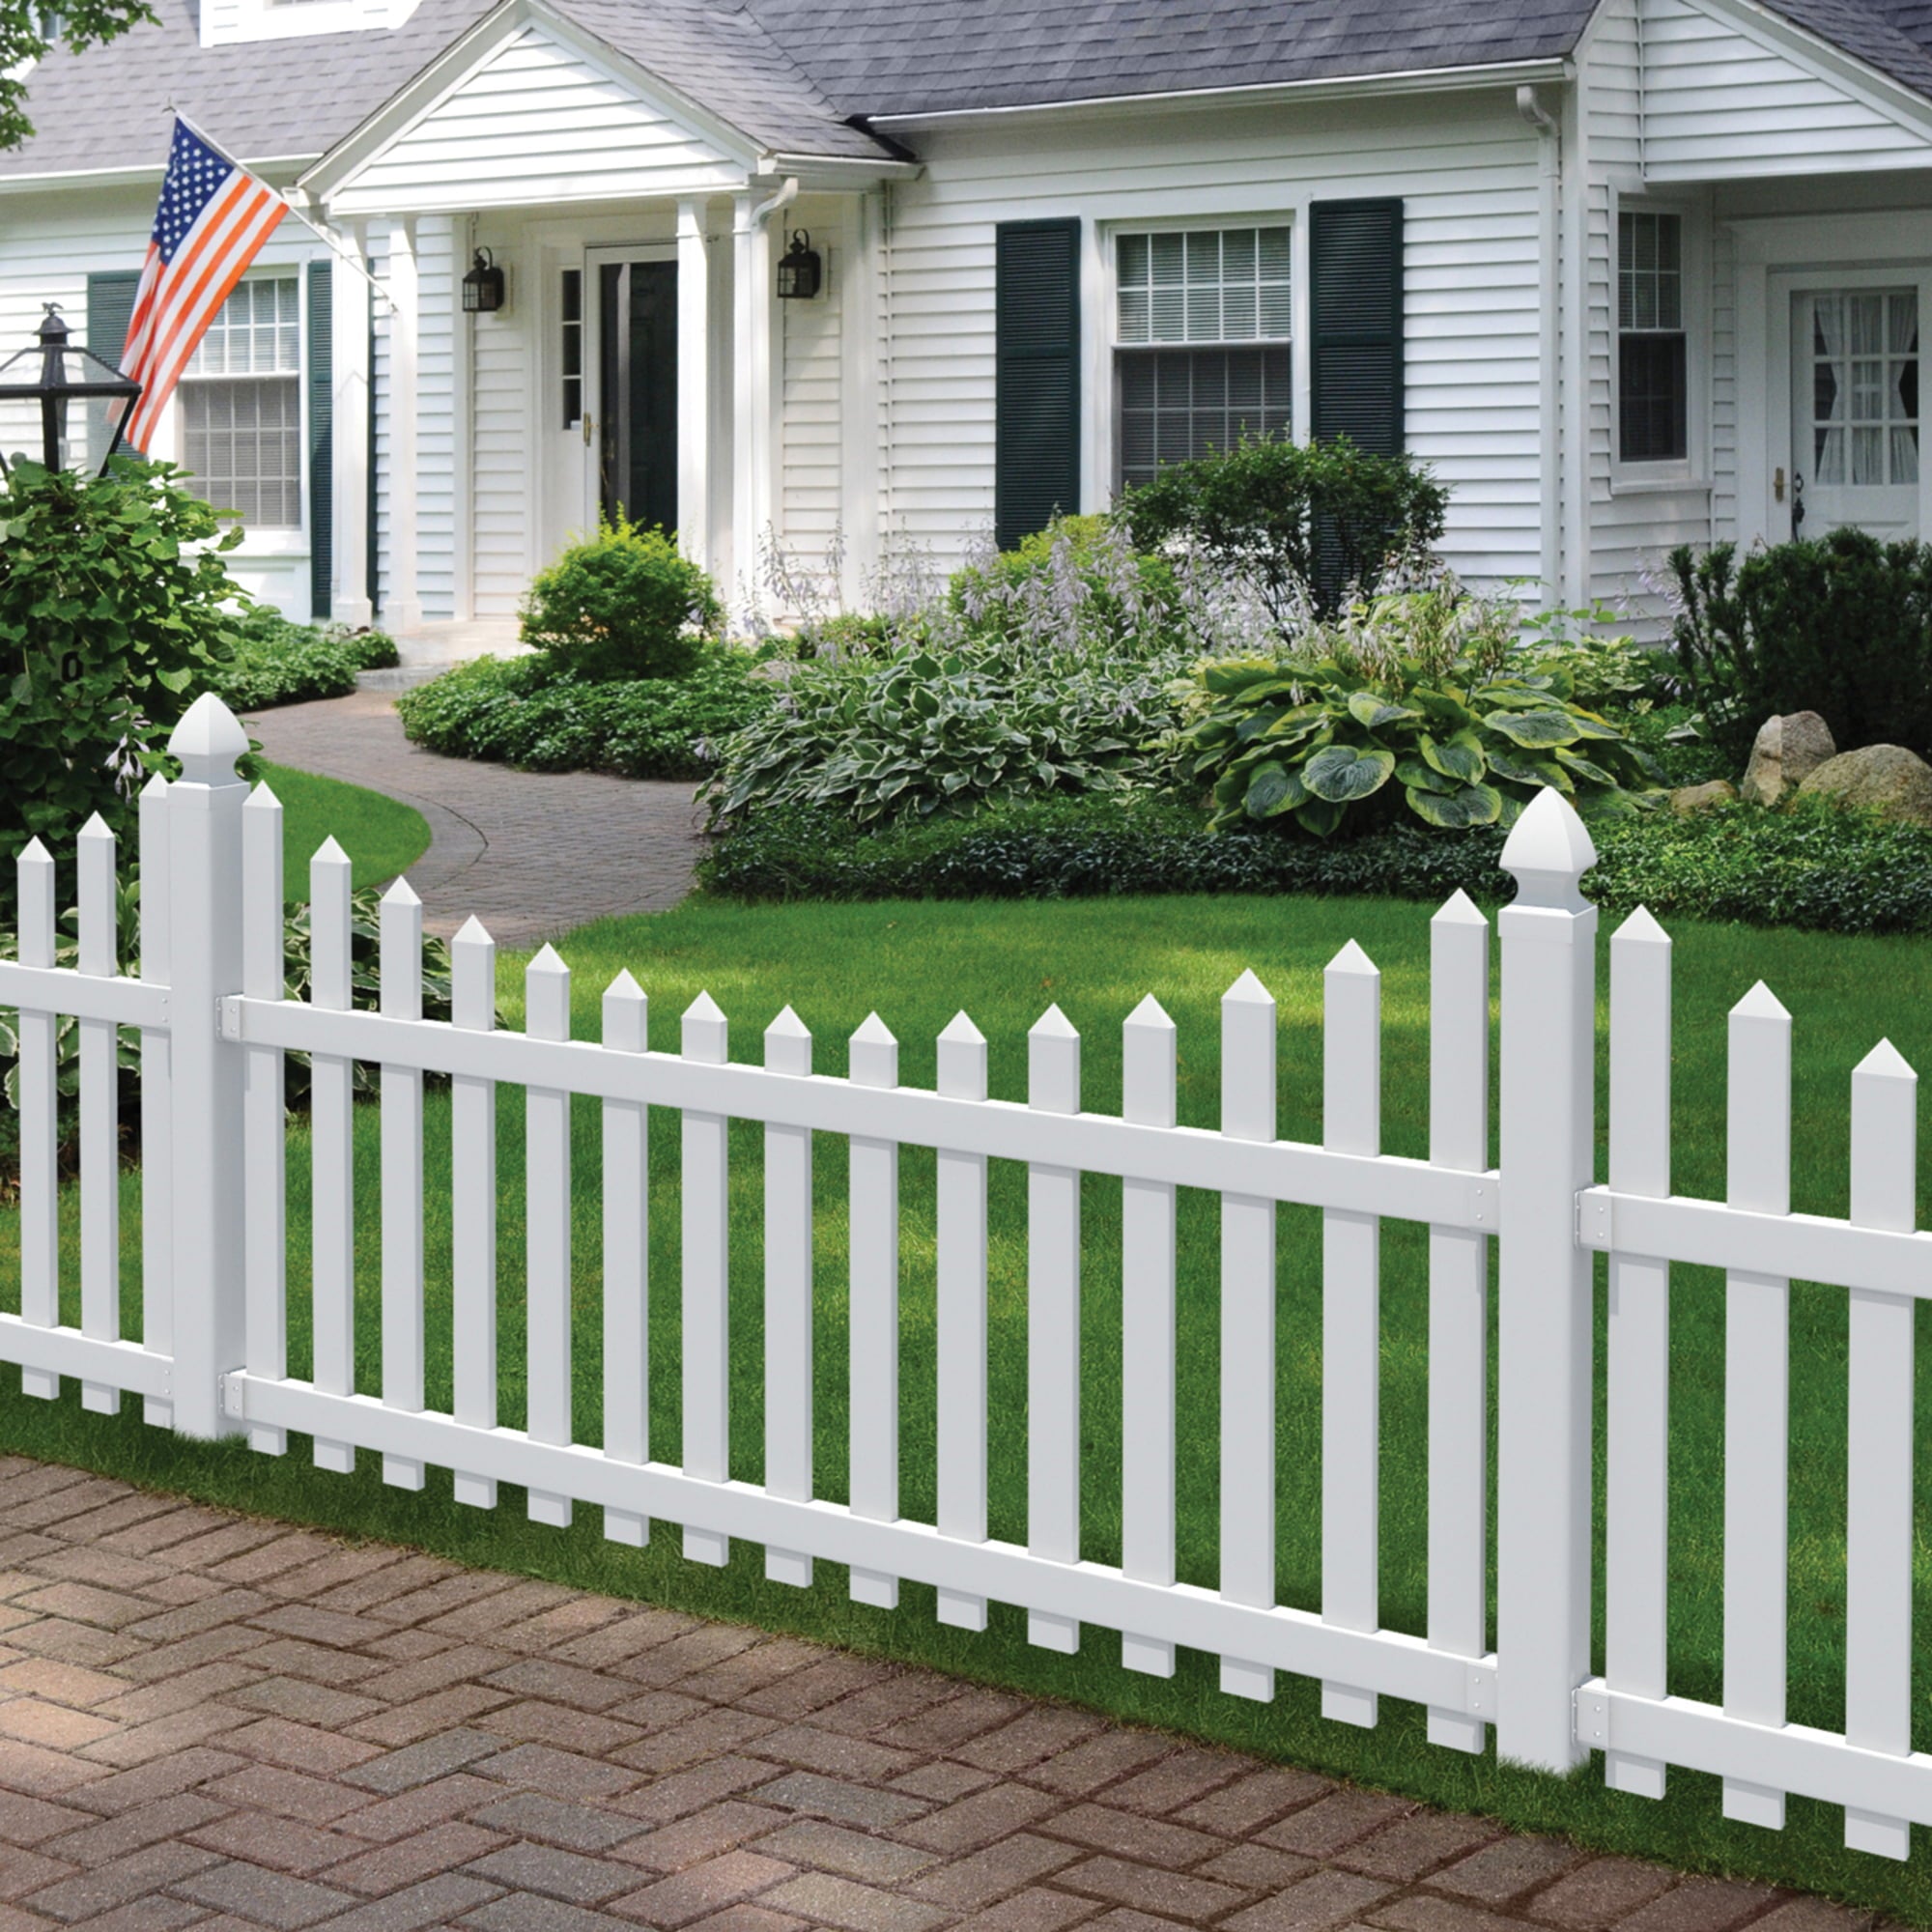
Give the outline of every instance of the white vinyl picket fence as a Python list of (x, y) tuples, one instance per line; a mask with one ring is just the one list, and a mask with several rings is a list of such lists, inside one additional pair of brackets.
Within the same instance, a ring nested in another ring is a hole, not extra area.
[[(20, 957), (0, 963), (0, 1003), (21, 1010), (21, 1314), (0, 1316), (0, 1351), (43, 1399), (72, 1376), (96, 1410), (140, 1392), (150, 1422), (278, 1454), (296, 1430), (328, 1470), (379, 1452), (386, 1482), (417, 1490), (429, 1463), (452, 1469), (459, 1500), (494, 1508), (499, 1481), (525, 1486), (538, 1521), (598, 1505), (610, 1539), (641, 1546), (656, 1520), (680, 1525), (686, 1558), (722, 1565), (735, 1537), (763, 1547), (770, 1577), (807, 1587), (817, 1558), (849, 1566), (854, 1598), (891, 1607), (903, 1578), (934, 1586), (943, 1622), (983, 1630), (989, 1599), (1024, 1607), (1033, 1643), (1071, 1653), (1089, 1623), (1119, 1633), (1127, 1667), (1169, 1675), (1178, 1644), (1219, 1656), (1224, 1691), (1266, 1701), (1278, 1670), (1320, 1680), (1329, 1718), (1373, 1726), (1381, 1694), (1423, 1703), (1435, 1745), (1505, 1756), (1561, 1772), (1602, 1748), (1610, 1785), (1661, 1799), (1669, 1764), (1720, 1775), (1727, 1815), (1777, 1828), (1790, 1792), (1844, 1805), (1848, 1845), (1903, 1859), (1910, 1822), (1932, 1823), (1932, 1757), (1911, 1751), (1914, 1299), (1932, 1293), (1932, 1236), (1915, 1231), (1916, 1076), (1882, 1043), (1854, 1074), (1851, 1219), (1790, 1214), (1790, 1018), (1760, 986), (1731, 1015), (1728, 1200), (1670, 1195), (1670, 941), (1641, 911), (1612, 940), (1609, 1184), (1594, 1171), (1596, 915), (1577, 888), (1594, 854), (1581, 823), (1553, 791), (1526, 810), (1502, 855), (1519, 892), (1501, 915), (1500, 1168), (1490, 1168), (1490, 925), (1461, 894), (1432, 921), (1429, 1159), (1381, 1153), (1379, 978), (1353, 945), (1327, 971), (1322, 1146), (1276, 1137), (1276, 1006), (1251, 973), (1224, 998), (1220, 1131), (1176, 1124), (1176, 1029), (1151, 996), (1125, 1019), (1122, 1117), (1082, 1111), (1079, 1037), (1055, 1008), (1031, 1031), (1027, 1103), (988, 1099), (986, 1043), (963, 1013), (940, 1037), (934, 1092), (898, 1085), (896, 1041), (874, 1017), (851, 1040), (848, 1079), (813, 1073), (811, 1037), (788, 1008), (766, 1033), (762, 1067), (728, 1060), (726, 1017), (704, 996), (683, 1013), (680, 1054), (646, 1049), (646, 996), (626, 972), (603, 995), (601, 1041), (570, 1039), (568, 968), (548, 948), (528, 966), (526, 1032), (494, 1029), (495, 947), (474, 920), (454, 940), (453, 1023), (421, 1018), (420, 905), (400, 883), (382, 907), (380, 1012), (351, 1011), (349, 863), (331, 840), (313, 862), (311, 998), (284, 997), (280, 807), (235, 775), (245, 737), (217, 699), (202, 697), (173, 737), (184, 776), (142, 796), (140, 977), (115, 959), (113, 840), (95, 823), (79, 838), (79, 965), (56, 970), (54, 863), (37, 844), (20, 860)], [(1842, 1736), (1784, 1721), (1789, 1282), (1794, 1275), (1851, 1294), (1847, 1730)], [(1672, 1261), (1727, 1270), (1723, 1705), (1671, 1697), (1665, 1685), (1668, 1297)], [(1429, 1226), (1427, 1636), (1381, 1629), (1378, 1569), (1380, 1221)], [(1276, 1213), (1285, 1202), (1322, 1209), (1321, 1610), (1276, 1602)], [(1176, 1188), (1221, 1197), (1220, 1587), (1176, 1580)], [(1084, 1560), (1079, 1543), (1081, 1177), (1122, 1183), (1123, 1534), (1120, 1568)], [(987, 1160), (1027, 1163), (1027, 1544), (987, 1538)], [(899, 1147), (937, 1150), (938, 1492), (935, 1523), (899, 1513)], [(812, 1134), (849, 1139), (850, 1504), (818, 1499), (812, 1472)], [(764, 1483), (728, 1479), (728, 1122), (764, 1123)], [(682, 1462), (647, 1460), (647, 1107), (680, 1112)], [(571, 1096), (602, 1101), (603, 1444), (576, 1442), (571, 1408)], [(527, 1429), (497, 1425), (496, 1088), (526, 1093)], [(454, 1412), (424, 1407), (423, 1075), (452, 1076)], [(355, 1063), (381, 1067), (381, 1397), (356, 1393), (352, 1094)], [(287, 1375), (284, 1056), (311, 1055), (313, 1382)], [(121, 1333), (115, 1029), (139, 1030), (143, 1103), (142, 1338)], [(71, 1013), (80, 1024), (80, 1328), (59, 1322), (54, 1027)], [(1607, 1669), (1592, 1675), (1592, 1281), (1595, 1253), (1609, 1255)], [(1490, 1242), (1497, 1241), (1496, 1648), (1488, 1643)]]

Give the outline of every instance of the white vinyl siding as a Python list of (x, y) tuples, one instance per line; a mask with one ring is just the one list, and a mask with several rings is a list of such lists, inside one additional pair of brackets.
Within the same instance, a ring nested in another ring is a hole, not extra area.
[(340, 215), (437, 209), (487, 209), (562, 201), (642, 197), (668, 193), (726, 190), (743, 180), (743, 168), (569, 47), (528, 27), (331, 194), (331, 205)]
[(459, 447), (456, 356), (459, 291), (451, 217), (428, 215), (416, 222), (418, 277), (416, 497), (417, 594), (424, 619), (446, 619), (455, 616), (458, 502), (469, 490), (459, 491), (456, 465)]
[[(532, 290), (526, 316), (521, 323), (513, 310), (456, 322), (459, 334), (468, 332), (470, 360), (469, 407), (472, 461), (469, 517), (474, 615), (514, 614), (526, 584), (531, 467), (526, 442), (526, 421), (531, 405), (532, 349), (529, 334), (539, 309)], [(559, 381), (534, 400), (547, 426), (556, 427), (561, 401)], [(485, 237), (484, 245), (493, 246), (500, 262), (514, 259), (509, 242)]]
[[(374, 500), (376, 611), (381, 618), (385, 595), (395, 582), (392, 513), (392, 413), (394, 402), (391, 369), (391, 327), (389, 302), (379, 299), (372, 301), (370, 485)], [(387, 284), (391, 230), (387, 223), (372, 222), (369, 229), (368, 258), (372, 275), (381, 284)]]
[(778, 453), (779, 528), (795, 559), (819, 570), (838, 528), (849, 534), (853, 521), (843, 505), (844, 443), (842, 412), (843, 313), (848, 258), (831, 203), (812, 205), (809, 221), (786, 213), (786, 228), (807, 227), (825, 266), (820, 294), (815, 298), (775, 300), (776, 353), (780, 355)]
[[(1406, 445), (1453, 487), (1444, 549), (1455, 567), (1481, 582), (1538, 575), (1541, 563), (1537, 389), (1539, 308), (1537, 138), (1516, 114), (1512, 97), (1300, 106), (1292, 116), (1232, 106), (1072, 128), (952, 132), (923, 137), (927, 175), (895, 189), (887, 394), (891, 397), (888, 525), (952, 561), (968, 532), (990, 524), (993, 506), (994, 226), (1001, 220), (1079, 213), (1090, 237), (1096, 222), (1123, 229), (1151, 220), (1215, 227), (1294, 218), (1312, 198), (1405, 197)], [(1083, 292), (1083, 329), (1111, 356), (1111, 276), (1099, 271)], [(1083, 412), (1108, 411), (1111, 399), (1089, 391), (1105, 365), (1090, 357), (1083, 375)], [(1112, 478), (1094, 468), (1084, 507), (1101, 506)]]

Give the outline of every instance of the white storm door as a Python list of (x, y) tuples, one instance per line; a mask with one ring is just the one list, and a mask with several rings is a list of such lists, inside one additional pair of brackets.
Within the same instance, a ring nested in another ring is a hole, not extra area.
[(1921, 468), (1919, 384), (1920, 288), (1908, 285), (1802, 290), (1794, 295), (1791, 337), (1793, 534), (1814, 539), (1840, 526), (1856, 526), (1882, 539), (1916, 538), (1920, 532)]

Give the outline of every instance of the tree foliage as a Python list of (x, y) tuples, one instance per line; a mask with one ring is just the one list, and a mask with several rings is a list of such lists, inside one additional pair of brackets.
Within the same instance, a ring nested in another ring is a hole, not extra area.
[[(19, 147), (36, 131), (25, 107), (34, 69), (57, 48), (75, 54), (123, 35), (136, 25), (157, 23), (157, 17), (147, 0), (61, 0), (57, 8), (49, 8), (41, 0), (0, 0), (0, 152)], [(57, 18), (58, 42), (50, 40), (43, 30)]]

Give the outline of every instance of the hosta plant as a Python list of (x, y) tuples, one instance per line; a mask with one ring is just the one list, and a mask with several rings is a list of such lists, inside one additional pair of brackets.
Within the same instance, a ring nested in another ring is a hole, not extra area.
[(1449, 581), (1354, 605), (1342, 620), (1305, 632), (1293, 656), (1209, 661), (1195, 668), (1186, 696), (1191, 774), (1211, 786), (1212, 823), (1219, 828), (1252, 820), (1288, 822), (1316, 835), (1365, 829), (1405, 815), (1440, 830), (1510, 823), (1539, 787), (1555, 787), (1589, 816), (1625, 809), (1652, 785), (1643, 756), (1608, 720), (1575, 701), (1575, 671), (1559, 662), (1537, 662), (1520, 651), (1508, 609), (1466, 597)]

